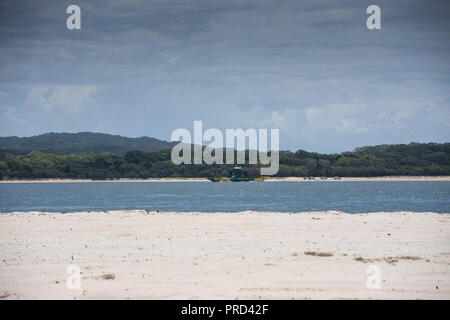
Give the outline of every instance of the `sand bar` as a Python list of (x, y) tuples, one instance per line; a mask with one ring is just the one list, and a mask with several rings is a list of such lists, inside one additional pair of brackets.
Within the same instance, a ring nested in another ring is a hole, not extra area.
[[(343, 181), (450, 181), (450, 176), (384, 176), (382, 177), (343, 177), (337, 180), (330, 178), (323, 180), (319, 177), (317, 177), (313, 180), (306, 180), (302, 177), (280, 177), (268, 178), (265, 182), (311, 182), (332, 181), (336, 182)], [(178, 182), (211, 182), (205, 178), (160, 178), (140, 179), (136, 179), (120, 178), (122, 179), (108, 180), (75, 179), (44, 179), (22, 180), (0, 180), (0, 184), (13, 183), (67, 183), (104, 182)]]
[[(334, 299), (450, 299), (450, 214), (398, 212), (390, 213), (350, 214), (334, 211), (296, 214), (259, 212), (221, 213), (192, 213), (132, 211), (111, 211), (106, 212), (52, 213), (0, 213), (0, 298), (5, 299), (35, 299), (39, 298), (74, 299), (124, 298), (137, 299)], [(82, 273), (80, 290), (66, 288), (68, 265), (78, 265)], [(369, 266), (376, 266), (380, 272), (380, 289), (368, 289), (367, 284)]]

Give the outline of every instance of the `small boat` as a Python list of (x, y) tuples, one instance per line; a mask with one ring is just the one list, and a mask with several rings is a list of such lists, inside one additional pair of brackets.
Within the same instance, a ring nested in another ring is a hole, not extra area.
[(264, 181), (268, 178), (266, 176), (262, 176), (253, 178), (248, 177), (248, 174), (246, 170), (245, 170), (241, 167), (234, 167), (230, 172), (229, 177), (211, 177), (207, 178), (212, 182), (238, 182), (259, 181)]

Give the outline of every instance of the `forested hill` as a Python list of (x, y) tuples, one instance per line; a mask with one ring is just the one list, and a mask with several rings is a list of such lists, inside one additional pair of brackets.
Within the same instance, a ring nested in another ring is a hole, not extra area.
[(119, 154), (124, 154), (129, 151), (136, 150), (147, 152), (152, 152), (172, 148), (175, 142), (168, 142), (149, 137), (131, 138), (115, 135), (87, 132), (81, 132), (79, 133), (48, 133), (36, 136), (28, 137), (0, 137), (0, 152), (5, 152), (17, 155), (26, 154), (33, 151), (37, 151), (45, 153), (82, 154), (100, 153), (105, 152)]
[[(178, 177), (194, 177), (227, 176), (233, 165), (175, 165), (170, 158), (171, 150), (152, 152), (130, 151), (125, 154), (99, 153), (83, 155), (33, 152), (26, 155), (14, 155), (7, 153), (0, 153), (0, 179), (27, 179), (50, 178), (92, 179), (141, 178)], [(357, 148), (352, 152), (345, 152), (338, 154), (326, 154), (312, 153), (301, 150), (296, 152), (284, 151), (280, 152), (280, 168), (277, 175), (281, 177), (292, 176), (302, 177), (309, 176), (317, 176), (366, 177), (399, 175), (422, 176), (445, 175), (450, 176), (450, 143), (431, 143), (425, 144), (411, 143), (396, 145), (383, 145)], [(250, 176), (259, 176), (259, 165), (246, 165)]]

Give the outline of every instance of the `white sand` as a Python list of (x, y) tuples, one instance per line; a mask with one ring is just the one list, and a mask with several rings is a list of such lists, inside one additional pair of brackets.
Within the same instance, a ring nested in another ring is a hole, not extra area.
[(306, 180), (301, 177), (288, 177), (278, 178), (274, 177), (267, 180), (268, 182), (285, 181), (297, 181), (312, 182), (329, 181), (333, 181), (337, 182), (342, 181), (450, 181), (450, 176), (383, 176), (379, 177), (343, 177), (336, 181), (334, 178), (328, 178), (323, 180), (319, 177), (317, 177), (313, 180)]
[[(325, 180), (320, 179), (320, 177), (316, 177), (315, 180), (306, 180), (302, 177), (269, 177), (265, 182), (276, 182), (280, 181), (287, 182), (309, 182), (332, 181), (338, 182), (341, 181), (450, 181), (450, 176), (384, 176), (380, 177), (343, 177), (339, 180), (334, 180), (332, 177)], [(120, 182), (124, 183), (129, 182), (211, 182), (205, 178), (160, 178), (138, 179), (120, 178), (122, 179), (110, 180), (73, 179), (43, 179), (21, 180), (0, 180), (0, 184), (17, 183), (69, 183), (78, 182), (76, 183), (85, 182), (116, 182), (114, 183)]]
[(109, 180), (103, 180), (81, 179), (35, 179), (13, 180), (0, 180), (0, 184), (2, 183), (6, 184), (11, 183), (75, 183), (73, 182), (80, 183), (92, 183), (90, 182), (96, 183), (113, 182), (115, 183), (120, 182), (124, 183), (129, 182), (211, 182), (205, 178), (159, 178), (139, 179), (119, 178), (121, 179)]
[[(123, 298), (142, 299), (252, 299), (256, 298), (305, 299), (450, 299), (450, 215), (431, 213), (377, 213), (352, 215), (338, 212), (324, 212), (295, 214), (250, 212), (234, 213), (160, 213), (140, 211), (120, 211), (103, 213), (16, 213), (0, 214), (0, 295), (2, 299), (46, 298), (69, 299)], [(66, 287), (67, 267), (72, 264), (78, 264), (82, 273), (81, 290), (70, 290)], [(374, 264), (381, 270), (381, 288), (369, 290), (366, 285), (366, 269)], [(325, 257), (304, 254), (309, 251), (333, 254)], [(102, 279), (105, 274), (114, 274), (114, 279)]]

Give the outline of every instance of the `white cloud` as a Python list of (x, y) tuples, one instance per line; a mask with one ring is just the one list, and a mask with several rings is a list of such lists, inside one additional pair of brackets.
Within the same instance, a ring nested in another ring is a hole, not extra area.
[(81, 112), (86, 110), (88, 105), (94, 102), (93, 96), (97, 91), (96, 86), (70, 85), (59, 85), (57, 86), (35, 86), (31, 88), (27, 95), (26, 104), (39, 107), (47, 111), (58, 109), (71, 113)]
[(23, 117), (21, 117), (18, 113), (17, 108), (13, 106), (3, 105), (1, 106), (0, 107), (0, 115), (2, 123), (1, 126), (9, 127), (10, 126), (21, 127), (30, 128), (34, 126), (34, 123), (27, 118)]
[(0, 98), (7, 98), (8, 97), (8, 93), (7, 93), (4, 91), (0, 90)]
[(338, 131), (346, 131), (355, 130), (359, 132), (364, 132), (367, 130), (362, 127), (360, 121), (367, 113), (365, 112), (366, 106), (360, 103), (355, 102), (353, 103), (345, 104), (341, 103), (335, 104), (330, 104), (323, 107), (307, 108), (304, 112), (308, 125), (312, 127), (321, 128), (327, 128), (328, 131), (333, 128)]
[(235, 106), (235, 113), (240, 114), (241, 119), (248, 119), (242, 123), (244, 127), (263, 128), (279, 128), (288, 126), (288, 123), (284, 115), (284, 112), (280, 112), (279, 110), (269, 110), (263, 106), (259, 105), (253, 105), (250, 109), (246, 110), (242, 110)]
[(311, 124), (318, 119), (321, 113), (321, 109), (317, 108), (306, 108), (304, 112), (308, 123)]

